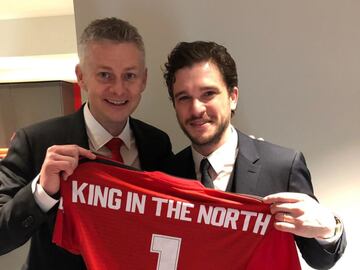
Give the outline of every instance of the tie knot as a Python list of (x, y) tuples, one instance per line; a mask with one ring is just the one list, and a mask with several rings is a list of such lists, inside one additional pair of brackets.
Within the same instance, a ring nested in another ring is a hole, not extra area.
[(120, 149), (120, 148), (123, 143), (123, 141), (119, 138), (113, 138), (107, 142), (106, 145), (110, 150), (115, 149)]
[(123, 160), (120, 153), (120, 149), (123, 144), (123, 141), (119, 138), (112, 138), (111, 140), (106, 143), (106, 147), (111, 151), (112, 155), (112, 159), (121, 162), (123, 162)]

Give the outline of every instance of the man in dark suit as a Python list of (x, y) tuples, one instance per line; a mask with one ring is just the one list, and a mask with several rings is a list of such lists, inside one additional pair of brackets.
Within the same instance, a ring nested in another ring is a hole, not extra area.
[(237, 75), (235, 62), (224, 47), (213, 42), (203, 42), (199, 41), (190, 43), (184, 42), (179, 43), (170, 54), (166, 63), (164, 77), (167, 84), (169, 95), (173, 103), (178, 121), (182, 129), (191, 141), (191, 145), (180, 152), (169, 160), (165, 165), (164, 171), (179, 177), (201, 180), (205, 186), (229, 192), (257, 195), (263, 197), (264, 202), (271, 204), (270, 208), (275, 217), (275, 227), (280, 230), (293, 233), (303, 257), (310, 266), (320, 269), (327, 269), (333, 266), (343, 253), (346, 246), (345, 233), (340, 220), (316, 201), (313, 191), (310, 174), (307, 168), (303, 155), (299, 152), (259, 140), (253, 139), (237, 130), (229, 123), (236, 108), (238, 98)]
[[(162, 131), (130, 116), (137, 107), (146, 84), (147, 73), (143, 41), (136, 28), (127, 22), (114, 18), (93, 21), (82, 34), (79, 46), (80, 63), (76, 67), (76, 73), (80, 87), (88, 93), (88, 101), (79, 111), (71, 115), (50, 120), (18, 130), (11, 143), (8, 154), (1, 163), (0, 172), (0, 254), (4, 254), (20, 246), (31, 238), (31, 244), (29, 254), (23, 269), (84, 269), (85, 267), (81, 257), (70, 254), (52, 243), (52, 233), (58, 201), (60, 178), (66, 179), (76, 168), (80, 157), (95, 159), (95, 153), (109, 157), (118, 157), (127, 165), (147, 170), (157, 170), (164, 159), (169, 158), (172, 154), (169, 137)], [(114, 150), (108, 143), (110, 141), (119, 142), (118, 148)]]

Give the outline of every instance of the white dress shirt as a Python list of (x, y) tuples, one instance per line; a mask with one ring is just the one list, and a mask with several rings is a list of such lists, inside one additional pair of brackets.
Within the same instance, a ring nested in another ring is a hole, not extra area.
[[(102, 155), (107, 157), (111, 157), (111, 151), (104, 145), (114, 137), (94, 118), (87, 105), (84, 108), (84, 115), (86, 130), (89, 140), (89, 146), (91, 151), (97, 154)], [(138, 155), (138, 151), (133, 133), (130, 128), (129, 120), (128, 120), (121, 134), (117, 137), (121, 139), (124, 143), (120, 150), (123, 159), (125, 164), (140, 169), (140, 163)]]
[(200, 167), (200, 163), (203, 158), (206, 158), (208, 159), (211, 166), (209, 173), (212, 179), (213, 179), (214, 189), (219, 190), (225, 191), (232, 173), (238, 151), (238, 136), (236, 131), (234, 127), (230, 125), (230, 136), (228, 140), (221, 146), (208, 156), (206, 157), (203, 156), (199, 153), (191, 146), (193, 156), (196, 174), (196, 179), (201, 179)]
[[(108, 141), (112, 139), (113, 137), (109, 132), (105, 130), (103, 126), (94, 118), (89, 109), (87, 103), (83, 109), (86, 130), (89, 140), (89, 147), (91, 151), (97, 154), (102, 155), (107, 157), (111, 157), (111, 152), (105, 145)], [(127, 122), (123, 130), (119, 136), (118, 136), (124, 143), (120, 150), (123, 159), (125, 164), (140, 169), (140, 164), (137, 147), (135, 142), (135, 138), (130, 128), (129, 121), (128, 119)], [(43, 211), (46, 212), (52, 208), (58, 201), (47, 194), (40, 184), (38, 183), (39, 175), (33, 180), (31, 185), (33, 194), (36, 202)]]

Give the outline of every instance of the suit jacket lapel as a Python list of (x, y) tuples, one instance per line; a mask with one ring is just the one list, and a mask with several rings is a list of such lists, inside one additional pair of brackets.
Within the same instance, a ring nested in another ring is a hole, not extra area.
[(145, 170), (149, 170), (148, 165), (149, 164), (151, 164), (151, 156), (147, 155), (148, 151), (152, 148), (147, 144), (148, 140), (144, 137), (144, 132), (142, 132), (138, 122), (134, 119), (130, 117), (129, 120), (130, 127), (133, 133), (136, 143), (139, 157), (140, 165), (141, 163), (141, 168)]
[(69, 127), (64, 127), (65, 129), (69, 128), (69, 133), (68, 131), (66, 141), (70, 144), (75, 144), (87, 149), (89, 149), (89, 145), (85, 122), (84, 118), (83, 109), (84, 105), (83, 104), (82, 108), (70, 116), (70, 122)]
[(256, 194), (256, 188), (259, 174), (261, 166), (258, 162), (259, 156), (254, 143), (253, 139), (244, 134), (237, 130), (238, 134), (238, 138), (239, 152), (235, 162), (233, 176), (233, 186), (232, 191), (237, 193), (250, 194)]
[(179, 153), (177, 158), (176, 165), (177, 175), (181, 177), (196, 180), (196, 176), (194, 162), (192, 154), (191, 147), (189, 146)]

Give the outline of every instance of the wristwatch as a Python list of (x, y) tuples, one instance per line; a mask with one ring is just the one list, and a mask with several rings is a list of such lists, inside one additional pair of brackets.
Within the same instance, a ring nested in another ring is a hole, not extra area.
[(342, 229), (342, 223), (340, 219), (336, 216), (334, 214), (334, 216), (336, 223), (334, 235), (335, 236), (341, 233)]

